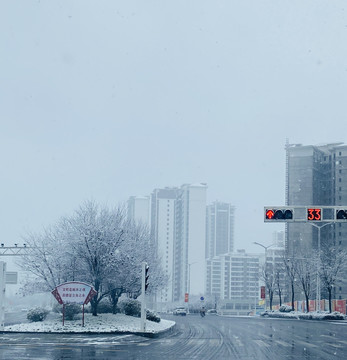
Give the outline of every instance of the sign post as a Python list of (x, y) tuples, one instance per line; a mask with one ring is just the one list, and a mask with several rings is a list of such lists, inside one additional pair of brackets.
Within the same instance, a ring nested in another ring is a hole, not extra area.
[(82, 321), (82, 326), (84, 326), (84, 305), (88, 304), (89, 302), (97, 293), (94, 288), (90, 285), (82, 282), (77, 282), (73, 281), (71, 282), (67, 282), (59, 285), (51, 292), (58, 302), (58, 303), (63, 305), (63, 325), (64, 327), (65, 309), (65, 304), (78, 304), (82, 305), (83, 310)]

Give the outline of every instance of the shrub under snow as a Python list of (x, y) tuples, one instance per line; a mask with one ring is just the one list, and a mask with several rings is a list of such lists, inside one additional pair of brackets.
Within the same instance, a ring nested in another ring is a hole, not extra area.
[(310, 320), (343, 320), (347, 318), (344, 314), (337, 312), (330, 313), (328, 312), (313, 312), (305, 313), (294, 311), (289, 312), (271, 311), (265, 311), (260, 314), (260, 315), (265, 317), (282, 318), (292, 318)]
[(32, 309), (27, 313), (27, 319), (32, 322), (37, 322), (45, 320), (45, 319), (49, 313), (49, 311), (43, 308), (39, 307)]

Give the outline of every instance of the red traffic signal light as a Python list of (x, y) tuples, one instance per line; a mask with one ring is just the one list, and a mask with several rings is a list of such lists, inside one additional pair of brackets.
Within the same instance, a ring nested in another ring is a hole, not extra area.
[(293, 220), (293, 209), (285, 208), (265, 208), (264, 222), (265, 221), (288, 221)]
[(274, 210), (270, 209), (269, 208), (266, 212), (266, 219), (273, 219), (275, 214)]

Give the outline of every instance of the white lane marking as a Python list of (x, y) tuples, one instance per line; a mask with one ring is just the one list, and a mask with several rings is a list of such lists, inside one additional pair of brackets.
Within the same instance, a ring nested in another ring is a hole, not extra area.
[(254, 341), (258, 346), (265, 347), (269, 347), (272, 345), (267, 344), (261, 340), (254, 340)]
[(291, 347), (292, 345), (286, 342), (280, 340), (276, 340), (276, 344), (277, 343), (280, 345), (287, 347)]
[(244, 346), (244, 345), (241, 340), (240, 340), (238, 336), (234, 335), (233, 336), (234, 340), (237, 346), (240, 347)]

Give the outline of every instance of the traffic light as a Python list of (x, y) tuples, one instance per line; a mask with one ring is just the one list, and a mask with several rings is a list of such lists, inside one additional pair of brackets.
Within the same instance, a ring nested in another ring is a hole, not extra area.
[(347, 209), (337, 209), (336, 212), (336, 220), (339, 221), (346, 221), (347, 219)]
[(145, 290), (146, 292), (149, 285), (149, 267), (146, 263), (145, 268)]
[(270, 221), (288, 221), (293, 220), (293, 209), (287, 208), (265, 208), (264, 211), (264, 220), (265, 222)]

